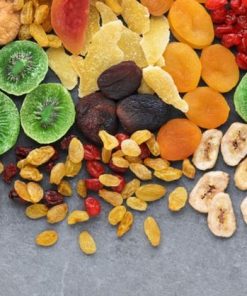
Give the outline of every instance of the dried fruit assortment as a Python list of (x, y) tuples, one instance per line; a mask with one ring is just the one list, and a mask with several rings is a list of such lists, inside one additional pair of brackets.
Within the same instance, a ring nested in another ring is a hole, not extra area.
[[(246, 190), (247, 146), (247, 124), (235, 121), (224, 134), (218, 129), (228, 121), (231, 105), (224, 95), (235, 88), (234, 103), (237, 112), (243, 120), (247, 122), (247, 109), (246, 105), (247, 85), (245, 75), (237, 86), (242, 73), (239, 69), (247, 69), (246, 13), (247, 7), (245, 0), (208, 0), (204, 1), (188, 0), (99, 0), (52, 0), (16, 0), (12, 2), (0, 0), (0, 45), (5, 45), (0, 52), (0, 156), (15, 146), (21, 125), (26, 135), (38, 143), (48, 145), (39, 147), (16, 147), (16, 163), (0, 164), (0, 173), (7, 184), (13, 184), (8, 197), (26, 205), (25, 215), (32, 220), (45, 218), (49, 224), (49, 229), (37, 234), (35, 241), (38, 246), (49, 247), (58, 242), (58, 233), (50, 228), (54, 224), (64, 221), (73, 227), (77, 223), (86, 225), (101, 214), (103, 202), (109, 203), (108, 223), (115, 227), (117, 237), (126, 236), (131, 229), (138, 213), (145, 213), (152, 203), (162, 199), (168, 191), (167, 207), (173, 212), (180, 211), (189, 203), (196, 211), (207, 214), (208, 229), (216, 236), (231, 237), (236, 230), (236, 220), (230, 196), (226, 193), (230, 178), (228, 173), (215, 169), (220, 151), (226, 164), (236, 168), (234, 175), (235, 186), (240, 190)], [(144, 219), (144, 233), (152, 247), (158, 247), (161, 241), (161, 229), (155, 217), (149, 216)], [(90, 255), (97, 251), (96, 241), (89, 231), (84, 230), (79, 234), (78, 243), (83, 253)], [(71, 210), (66, 200), (75, 194), (70, 178), (76, 178), (76, 194), (82, 200), (82, 207)], [(189, 193), (180, 180), (186, 176), (192, 184), (197, 169), (205, 172)], [(40, 84), (46, 76), (49, 67), (54, 72), (61, 83)], [(57, 141), (64, 137), (76, 120), (78, 130), (87, 141), (76, 135), (68, 134), (58, 145)], [(69, 91), (76, 87), (79, 79), (79, 100), (75, 104)], [(26, 94), (19, 112), (11, 99)], [(245, 222), (247, 215), (246, 199), (240, 205)], [(215, 36), (221, 39), (222, 44), (212, 44)], [(177, 182), (177, 186), (170, 191), (170, 182)], [(231, 51), (232, 46), (237, 49), (236, 58)], [(205, 82), (206, 86), (199, 86), (200, 78)], [(169, 43), (171, 35), (178, 41)], [(174, 166), (173, 161), (182, 161)], [(82, 178), (81, 171), (88, 175)]]

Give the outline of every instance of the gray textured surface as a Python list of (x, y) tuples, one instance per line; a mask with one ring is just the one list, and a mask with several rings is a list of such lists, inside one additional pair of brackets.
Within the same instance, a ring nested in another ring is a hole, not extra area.
[[(51, 227), (45, 220), (32, 221), (25, 217), (23, 206), (8, 199), (9, 186), (0, 181), (0, 296), (86, 296), (90, 295), (95, 296), (198, 296), (217, 296), (221, 295), (230, 296), (241, 296), (247, 293), (246, 279), (247, 275), (246, 261), (247, 255), (247, 227), (243, 222), (239, 208), (240, 203), (246, 194), (235, 189), (232, 181), (228, 190), (232, 198), (238, 222), (238, 229), (233, 238), (227, 240), (215, 238), (209, 231), (206, 222), (206, 216), (197, 213), (188, 206), (178, 214), (171, 214), (167, 208), (167, 197), (149, 206), (147, 213), (141, 214), (135, 214), (135, 222), (132, 230), (120, 240), (116, 238), (115, 229), (107, 224), (107, 213), (111, 207), (104, 203), (101, 217), (84, 224), (71, 227), (64, 222)], [(162, 241), (159, 248), (154, 249), (150, 246), (143, 233), (143, 220), (148, 215), (153, 215), (158, 221), (162, 231)], [(93, 235), (97, 243), (98, 250), (95, 256), (88, 257), (80, 252), (77, 241), (78, 234), (84, 229), (89, 230)], [(59, 232), (60, 238), (57, 244), (53, 248), (43, 249), (35, 246), (34, 241), (35, 235), (46, 228), (54, 228)], [(70, 210), (81, 208), (82, 202), (78, 197), (74, 196), (68, 200)], [(220, 156), (216, 168), (228, 171), (232, 176), (234, 170), (225, 167)], [(0, 159), (6, 163), (14, 159), (13, 150)], [(190, 190), (194, 183), (183, 178), (179, 183), (184, 185)], [(31, 144), (22, 134), (18, 144)], [(233, 121), (239, 120), (236, 114), (232, 114), (227, 126)], [(168, 193), (178, 184), (167, 184)], [(16, 99), (17, 105), (21, 103), (21, 99)], [(231, 96), (227, 99), (231, 105)], [(49, 80), (55, 78), (50, 76)]]

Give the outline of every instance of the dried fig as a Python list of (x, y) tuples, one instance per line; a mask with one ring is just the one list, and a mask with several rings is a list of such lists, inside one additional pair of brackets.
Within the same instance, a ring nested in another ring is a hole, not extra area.
[(99, 93), (94, 93), (87, 96), (83, 98), (77, 103), (76, 108), (76, 119), (78, 127), (85, 137), (98, 144), (102, 144), (98, 134), (100, 130), (104, 130), (111, 134), (115, 134), (117, 130), (118, 126), (116, 114), (116, 106), (114, 102), (110, 100), (105, 98), (102, 94), (98, 92)]
[(130, 134), (138, 130), (148, 129), (148, 130), (152, 131), (156, 130), (163, 124), (168, 120), (168, 116), (170, 108), (167, 104), (164, 103), (161, 99), (154, 95), (144, 94), (139, 94), (130, 96), (119, 103), (117, 107), (117, 114), (121, 124), (126, 131)]

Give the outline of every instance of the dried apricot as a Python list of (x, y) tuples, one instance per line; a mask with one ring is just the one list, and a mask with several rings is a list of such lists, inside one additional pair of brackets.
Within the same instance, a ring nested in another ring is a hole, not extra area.
[(178, 119), (173, 119), (169, 121), (159, 129), (157, 140), (159, 144), (162, 158), (173, 161), (178, 160), (182, 160), (192, 155), (200, 143), (202, 134), (201, 131), (194, 123), (187, 119), (177, 118)]
[(184, 96), (184, 100), (189, 104), (189, 110), (186, 114), (187, 118), (200, 127), (210, 129), (216, 128), (223, 124), (227, 121), (229, 115), (230, 109), (224, 97), (219, 93), (211, 88), (207, 87), (199, 87), (194, 90), (188, 93)]
[(207, 12), (205, 8), (200, 4), (194, 0), (178, 0), (173, 3), (170, 10), (168, 17), (170, 24), (172, 33), (179, 41), (187, 43), (194, 48), (200, 49), (205, 47), (209, 45), (213, 42), (214, 36), (214, 30), (212, 21), (210, 16)]
[(235, 59), (234, 54), (230, 50), (219, 44), (215, 44), (203, 49), (201, 56), (202, 72), (202, 78), (207, 85), (220, 92), (227, 92), (231, 90), (231, 89), (235, 87), (239, 80), (239, 69)]
[(151, 15), (156, 16), (160, 16), (167, 12), (170, 8), (174, 1), (175, 0), (141, 0), (141, 3), (148, 8), (149, 11)]
[(165, 63), (164, 70), (168, 72), (172, 77), (177, 87), (179, 92), (187, 92), (192, 90), (196, 88), (199, 82), (201, 74), (201, 63), (199, 58), (195, 51), (188, 45), (184, 43), (178, 42), (169, 43), (164, 53)]

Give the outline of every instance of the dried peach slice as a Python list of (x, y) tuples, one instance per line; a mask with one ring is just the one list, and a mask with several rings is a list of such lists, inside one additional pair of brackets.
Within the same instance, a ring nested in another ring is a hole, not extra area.
[(160, 68), (161, 67), (155, 66), (149, 66), (143, 69), (143, 77), (148, 86), (166, 103), (172, 105), (183, 112), (187, 112), (188, 110), (188, 104), (183, 100), (181, 98), (179, 94), (176, 86), (170, 74)]
[(194, 90), (188, 93), (184, 96), (184, 100), (189, 104), (189, 110), (186, 114), (187, 118), (189, 119), (197, 125), (203, 128), (210, 129), (216, 128), (223, 124), (227, 121), (229, 115), (230, 109), (228, 104), (224, 97), (219, 93), (211, 88), (207, 87), (199, 87)]
[(164, 54), (166, 64), (163, 69), (169, 73), (172, 77), (177, 87), (179, 92), (187, 92), (192, 90), (196, 88), (199, 82), (201, 74), (201, 63), (199, 58), (194, 50), (188, 45), (184, 43), (178, 42), (169, 43)]
[(186, 159), (187, 158), (194, 153), (200, 143), (202, 134), (200, 129), (192, 122), (190, 120), (181, 118), (176, 118), (178, 119), (173, 119), (169, 121), (164, 125), (160, 129), (158, 133), (157, 140), (159, 145), (162, 158), (173, 161)]
[(143, 34), (149, 31), (150, 27), (150, 24), (149, 13), (148, 9), (136, 0), (122, 0), (122, 1), (121, 5), (123, 10), (122, 12), (122, 16), (124, 20), (127, 24), (130, 30), (131, 30), (139, 34)]
[(210, 16), (207, 12), (205, 8), (195, 0), (176, 0), (170, 9), (168, 18), (170, 23), (171, 29), (173, 34), (179, 41), (187, 43), (194, 48), (200, 49), (205, 47), (209, 45), (213, 42), (214, 36), (214, 30), (212, 21)]
[(98, 90), (97, 80), (101, 73), (112, 66), (119, 63), (124, 60), (124, 55), (122, 51), (117, 44), (120, 38), (123, 26), (121, 21), (114, 21), (102, 26), (100, 30), (93, 36), (92, 43), (90, 44), (86, 58), (84, 60), (80, 78), (81, 80), (80, 97), (85, 96), (89, 94)]
[(156, 16), (161, 16), (169, 10), (174, 1), (175, 0), (141, 0), (141, 3), (148, 8), (149, 11), (151, 15)]
[(159, 17), (152, 17), (150, 21), (150, 30), (146, 33), (144, 34), (142, 39), (140, 43), (144, 52), (146, 58), (149, 65), (153, 65), (158, 62), (166, 48), (166, 47), (169, 42), (170, 35), (169, 24), (167, 18), (163, 16)]
[(235, 87), (239, 80), (239, 69), (235, 59), (234, 54), (230, 50), (219, 44), (215, 44), (203, 49), (201, 56), (202, 72), (202, 79), (211, 87), (220, 92), (227, 92), (231, 90), (231, 89)]

